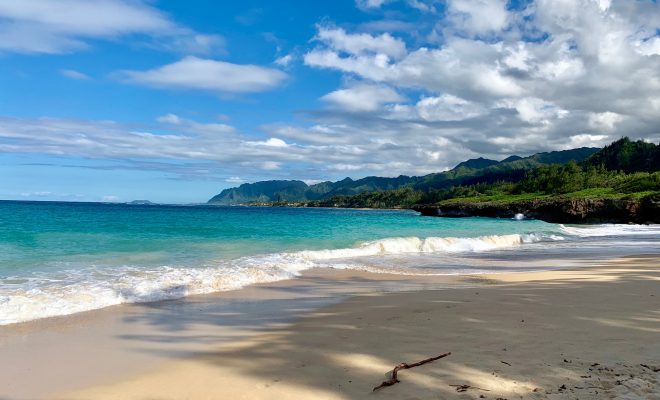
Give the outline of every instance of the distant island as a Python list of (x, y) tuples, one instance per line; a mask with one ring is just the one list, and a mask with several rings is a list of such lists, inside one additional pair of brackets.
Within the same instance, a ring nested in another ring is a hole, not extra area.
[(134, 205), (158, 205), (148, 200), (134, 200), (125, 204)]
[(295, 180), (262, 181), (224, 190), (209, 200), (209, 204), (308, 207), (383, 208), (413, 209), (429, 216), (457, 217), (476, 216), (511, 218), (517, 214), (553, 222), (578, 223), (604, 222), (623, 223), (660, 223), (660, 146), (642, 141), (632, 141), (625, 137), (603, 148), (584, 148), (535, 154), (528, 157), (511, 156), (501, 161), (478, 158), (465, 161), (448, 171), (417, 177), (401, 176), (393, 178), (371, 176), (356, 180), (348, 178), (335, 182), (329, 181), (311, 185)]

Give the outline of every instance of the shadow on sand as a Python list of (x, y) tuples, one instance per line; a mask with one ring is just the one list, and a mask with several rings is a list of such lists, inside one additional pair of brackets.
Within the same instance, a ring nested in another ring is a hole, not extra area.
[[(234, 389), (248, 398), (297, 398), (307, 393), (315, 393), (315, 398), (360, 399), (366, 398), (429, 399), (458, 398), (472, 399), (565, 398), (594, 399), (608, 398), (655, 399), (660, 388), (660, 373), (652, 370), (660, 364), (660, 269), (652, 265), (658, 258), (635, 258), (595, 270), (588, 269), (567, 273), (557, 280), (534, 280), (522, 284), (495, 280), (483, 281), (480, 287), (434, 291), (390, 293), (356, 297), (309, 313), (321, 300), (312, 298), (295, 302), (269, 299), (268, 304), (255, 302), (254, 308), (196, 309), (158, 306), (138, 322), (158, 326), (162, 334), (149, 337), (124, 336), (126, 340), (151, 341), (197, 341), (209, 345), (209, 350), (187, 361), (207, 369), (208, 390), (235, 385), (232, 377), (239, 376), (254, 380), (254, 386)], [(211, 324), (219, 326), (262, 327), (262, 334), (241, 341), (228, 343), (221, 334), (201, 337), (185, 334), (199, 324)], [(399, 373), (401, 383), (372, 393), (372, 388), (388, 377), (387, 372), (399, 362), (413, 362), (450, 351), (450, 357)], [(318, 287), (302, 285), (292, 288), (273, 287), (272, 290), (295, 290), (303, 293)], [(174, 398), (185, 391), (185, 387), (160, 396), (154, 392), (154, 399)], [(293, 325), (280, 324), (299, 316), (303, 316)], [(342, 285), (341, 281), (327, 281), (328, 287)], [(370, 286), (368, 279), (349, 283)]]

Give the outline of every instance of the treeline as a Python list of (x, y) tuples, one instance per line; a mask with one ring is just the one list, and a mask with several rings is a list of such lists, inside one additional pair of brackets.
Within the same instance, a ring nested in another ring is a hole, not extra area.
[(351, 196), (334, 196), (325, 200), (306, 202), (305, 206), (361, 208), (407, 208), (420, 204), (435, 204), (447, 201), (502, 201), (554, 196), (618, 198), (633, 197), (648, 197), (660, 200), (660, 146), (642, 141), (631, 141), (627, 138), (623, 138), (602, 149), (579, 163), (572, 160), (564, 164), (542, 165), (520, 171), (496, 171), (473, 177), (459, 185), (441, 188), (430, 187), (425, 190), (420, 190), (416, 187), (407, 187), (387, 191), (367, 192)]

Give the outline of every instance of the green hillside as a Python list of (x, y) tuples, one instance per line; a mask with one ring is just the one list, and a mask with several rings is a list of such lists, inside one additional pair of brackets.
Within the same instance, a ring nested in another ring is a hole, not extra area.
[(265, 181), (241, 185), (240, 187), (226, 189), (208, 201), (209, 203), (224, 205), (279, 202), (293, 202), (324, 201), (342, 196), (351, 196), (374, 192), (393, 191), (401, 189), (409, 189), (414, 192), (426, 192), (464, 185), (473, 185), (479, 183), (491, 183), (502, 180), (515, 181), (522, 179), (525, 171), (536, 166), (555, 163), (564, 163), (572, 160), (580, 163), (596, 152), (597, 148), (581, 148), (571, 150), (540, 153), (527, 157), (511, 156), (500, 162), (481, 158), (464, 161), (451, 170), (419, 177), (400, 176), (393, 178), (373, 176), (355, 180), (348, 178), (335, 182), (326, 181), (313, 185), (308, 185), (301, 181)]
[[(655, 202), (660, 201), (660, 163), (658, 159), (659, 146), (652, 143), (634, 142), (624, 138), (592, 154), (579, 148), (573, 156), (581, 152), (584, 157), (581, 162), (578, 157), (570, 157), (565, 152), (541, 153), (529, 158), (499, 163), (470, 173), (466, 167), (457, 168), (439, 178), (434, 175), (425, 189), (419, 182), (416, 187), (382, 192), (365, 193), (355, 196), (337, 196), (308, 204), (314, 206), (410, 208), (418, 204), (445, 206), (470, 203), (484, 206), (494, 206), (534, 200), (567, 199), (643, 199)], [(549, 160), (558, 162), (549, 164), (542, 163)]]

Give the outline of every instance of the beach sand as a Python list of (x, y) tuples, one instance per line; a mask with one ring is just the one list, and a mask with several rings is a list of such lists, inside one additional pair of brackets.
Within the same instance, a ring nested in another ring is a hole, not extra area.
[[(403, 399), (660, 399), (660, 260), (655, 256), (618, 259), (598, 267), (543, 272), (460, 277), (461, 282), (475, 286), (470, 288), (391, 293), (380, 292), (359, 296), (306, 313), (293, 324), (281, 324), (241, 339), (218, 344), (207, 343), (207, 350), (185, 359), (163, 362), (144, 372), (54, 396), (59, 399), (359, 399), (370, 398)], [(448, 357), (399, 373), (400, 383), (372, 392), (372, 388), (388, 378), (393, 366), (402, 362), (411, 363), (450, 351)], [(312, 271), (316, 276), (331, 275), (337, 279), (341, 271)], [(356, 273), (344, 273), (355, 278)]]
[[(371, 397), (410, 399), (443, 398), (576, 398), (658, 399), (660, 388), (660, 344), (660, 260), (656, 255), (613, 260), (571, 270), (483, 275), (423, 277), (373, 274), (349, 270), (310, 270), (297, 279), (253, 286), (235, 291), (148, 304), (132, 304), (72, 315), (0, 327), (0, 399), (259, 399), (282, 398), (355, 399)], [(450, 351), (451, 356), (399, 373), (401, 383), (372, 393), (371, 389), (385, 379), (396, 363), (413, 362)]]

